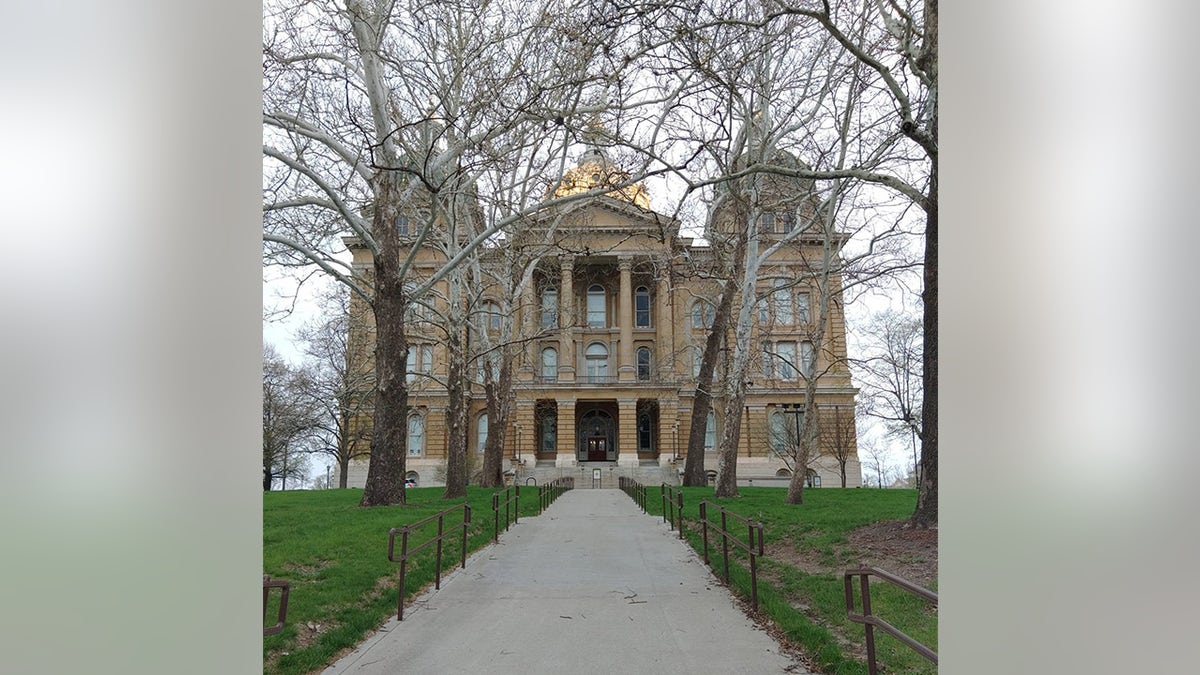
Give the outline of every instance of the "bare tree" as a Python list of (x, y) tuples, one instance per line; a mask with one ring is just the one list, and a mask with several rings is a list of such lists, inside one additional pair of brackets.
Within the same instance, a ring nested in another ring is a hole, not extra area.
[(321, 318), (302, 327), (299, 332), (300, 339), (305, 342), (308, 359), (299, 374), (298, 386), (316, 414), (309, 430), (309, 452), (315, 456), (326, 456), (338, 469), (338, 486), (346, 489), (350, 463), (357, 458), (369, 456), (370, 428), (364, 422), (371, 413), (374, 400), (374, 373), (363, 357), (364, 345), (351, 346), (349, 324), (354, 321), (364, 321), (365, 317), (354, 315), (357, 306), (352, 306), (349, 289), (342, 285), (333, 285), (322, 297)]
[(891, 472), (891, 465), (886, 448), (876, 439), (870, 439), (863, 443), (860, 449), (867, 455), (867, 461), (863, 463), (863, 468), (875, 474), (877, 487), (883, 488), (885, 479)]
[(315, 411), (297, 383), (296, 371), (268, 344), (263, 345), (263, 443), (264, 491), (270, 491), (277, 480), (281, 489), (287, 489), (289, 480), (297, 487), (307, 477), (308, 463), (304, 443), (313, 423)]
[(847, 463), (857, 455), (857, 443), (856, 417), (854, 409), (841, 406), (833, 406), (832, 413), (824, 411), (825, 420), (823, 432), (821, 436), (821, 454), (834, 460), (838, 463), (841, 487), (845, 489), (847, 480)]
[[(419, 1), (347, 0), (346, 4), (277, 0), (267, 5), (264, 40), (264, 240), (269, 263), (318, 269), (350, 287), (374, 310), (376, 403), (364, 506), (403, 503), (408, 402), (406, 308), (446, 281), (451, 317), (465, 316), (459, 268), (472, 250), (546, 205), (539, 201), (498, 221), (480, 222), (476, 201), (495, 193), (536, 194), (534, 177), (560, 164), (586, 118), (621, 101), (584, 95), (592, 84), (609, 82), (624, 67), (625, 48), (615, 48), (610, 29), (580, 13), (564, 12), (557, 0), (544, 0), (535, 7), (508, 2), (427, 3)], [(460, 496), (465, 489), (465, 364), (456, 362), (466, 325), (449, 325), (450, 449), (446, 497)], [(439, 268), (412, 287), (405, 282), (425, 241), (439, 243), (445, 255)], [(338, 245), (348, 236), (370, 254), (371, 266), (358, 270), (347, 262)], [(416, 239), (402, 241), (401, 226), (411, 227)], [(484, 174), (505, 182), (501, 188), (484, 180)]]
[[(865, 167), (853, 174), (889, 188), (911, 200), (925, 215), (922, 306), (923, 311), (922, 386), (925, 398), (921, 418), (921, 476), (917, 505), (910, 523), (917, 528), (937, 527), (937, 470), (938, 240), (938, 4), (937, 0), (902, 0), (872, 3), (778, 0), (779, 11), (813, 20), (850, 56), (876, 76), (874, 91), (879, 91), (879, 98), (862, 107), (860, 112), (873, 118), (880, 127), (890, 121), (893, 129), (873, 154), (880, 159), (904, 155), (907, 149), (915, 149), (917, 156), (899, 165), (901, 169)], [(914, 164), (924, 164), (927, 170), (911, 174)]]
[(891, 310), (887, 310), (874, 315), (862, 330), (863, 353), (858, 363), (859, 377), (865, 397), (864, 413), (884, 422), (889, 434), (910, 441), (917, 478), (916, 485), (920, 485), (920, 464), (916, 440), (921, 434), (922, 404), (922, 327), (919, 319), (911, 315)]

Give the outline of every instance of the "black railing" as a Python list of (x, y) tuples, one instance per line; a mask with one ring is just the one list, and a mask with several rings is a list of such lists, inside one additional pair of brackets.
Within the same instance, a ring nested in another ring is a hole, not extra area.
[(629, 477), (623, 476), (618, 476), (618, 487), (635, 501), (636, 504), (645, 512), (647, 511), (646, 504), (646, 489), (644, 485)]
[(683, 520), (683, 494), (681, 490), (664, 482), (661, 486), (663, 515), (664, 521), (668, 523), (672, 528), (677, 530), (681, 539), (684, 539)]
[[(938, 661), (937, 653), (899, 630), (883, 619), (872, 614), (869, 576), (876, 576), (910, 593), (933, 603), (936, 608), (938, 601), (938, 595), (911, 582), (880, 569), (871, 566), (847, 571), (844, 575), (844, 585), (847, 616), (851, 621), (864, 624), (865, 628), (869, 675), (878, 675), (874, 638), (874, 628), (877, 627), (896, 638), (936, 665)], [(852, 577), (859, 576), (863, 608), (862, 614), (855, 612)]]
[(546, 511), (544, 510), (563, 493), (574, 488), (574, 477), (567, 476), (555, 479), (544, 485), (538, 487), (540, 509), (538, 513)]
[[(699, 505), (700, 518), (702, 526), (703, 554), (705, 563), (709, 564), (708, 551), (708, 527), (712, 527), (721, 535), (724, 564), (724, 579), (727, 585), (730, 581), (729, 562), (729, 545), (731, 541), (748, 553), (750, 562), (751, 594), (753, 608), (757, 611), (757, 558), (763, 556), (763, 527), (761, 523), (754, 522), (726, 510), (715, 503), (701, 501)], [(748, 539), (744, 542), (727, 528), (727, 518), (733, 518), (747, 527)], [(720, 513), (720, 523), (708, 520), (708, 509), (709, 505)]]
[[(287, 611), (290, 585), (287, 581), (273, 579), (268, 575), (263, 575), (263, 618), (264, 624), (263, 633), (264, 637), (278, 633), (282, 630), (285, 623)], [(271, 588), (281, 588), (281, 594), (277, 614), (276, 624), (270, 626), (265, 626), (269, 597)]]
[[(403, 620), (403, 612), (407, 561), (416, 554), (432, 544), (436, 543), (435, 588), (440, 589), (442, 562), (443, 539), (447, 536), (444, 526), (445, 516), (460, 509), (464, 510), (462, 522), (451, 529), (462, 529), (461, 567), (465, 568), (467, 549), (467, 537), (471, 516), (471, 507), (467, 504), (459, 504), (417, 522), (389, 530), (388, 561), (400, 563), (397, 620)], [(418, 528), (435, 520), (437, 521), (437, 533), (435, 537), (414, 548), (409, 548), (409, 535)], [(397, 533), (401, 536), (401, 549), (399, 559), (394, 554), (394, 546)]]
[[(492, 506), (494, 517), (494, 541), (498, 541), (500, 530), (499, 510), (502, 505), (504, 509), (504, 531), (508, 531), (510, 523), (516, 523), (519, 518), (519, 505), (520, 485), (515, 485), (507, 488), (492, 495)], [(500, 501), (503, 496), (504, 502)], [(512, 507), (510, 513), (510, 503)]]

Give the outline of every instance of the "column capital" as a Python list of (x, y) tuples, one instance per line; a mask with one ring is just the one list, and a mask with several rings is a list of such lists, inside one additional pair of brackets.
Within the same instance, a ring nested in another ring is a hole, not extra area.
[(631, 270), (633, 262), (633, 256), (630, 254), (623, 254), (618, 256), (618, 268), (622, 271), (627, 271)]
[(562, 269), (572, 269), (574, 265), (574, 256), (570, 254), (560, 254), (559, 257), (560, 265)]

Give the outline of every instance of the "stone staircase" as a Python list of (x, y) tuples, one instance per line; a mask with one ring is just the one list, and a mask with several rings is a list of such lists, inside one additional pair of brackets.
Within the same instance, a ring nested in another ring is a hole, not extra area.
[[(553, 462), (539, 462), (535, 465), (518, 466), (515, 482), (521, 485), (542, 485), (561, 477), (574, 477), (576, 489), (588, 489), (592, 488), (617, 489), (619, 477), (631, 478), (647, 486), (657, 486), (664, 482), (670, 485), (678, 485), (680, 481), (676, 466), (659, 466), (657, 462), (653, 464), (634, 467), (620, 467), (614, 462), (586, 462), (574, 467), (556, 467)], [(593, 479), (595, 470), (599, 470), (600, 480)]]

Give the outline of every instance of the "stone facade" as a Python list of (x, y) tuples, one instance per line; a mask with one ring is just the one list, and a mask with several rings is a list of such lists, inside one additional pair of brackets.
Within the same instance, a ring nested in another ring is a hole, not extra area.
[[(744, 214), (728, 208), (707, 234), (712, 246), (679, 235), (679, 222), (652, 210), (645, 188), (633, 186), (547, 213), (482, 254), (483, 290), (470, 296), (469, 311), (488, 336), (468, 340), (468, 370), (472, 379), (468, 440), (477, 470), (488, 428), (482, 374), (489, 354), (505, 347), (513, 352), (514, 406), (504, 437), (505, 470), (519, 481), (563, 475), (590, 476), (590, 468), (603, 468), (605, 473), (673, 478), (683, 469), (700, 356), (720, 287), (713, 279), (720, 240)], [(740, 483), (780, 484), (789, 471), (773, 447), (783, 449), (794, 439), (795, 412), (805, 401), (804, 367), (815, 374), (821, 448), (827, 453), (809, 463), (810, 484), (840, 486), (839, 463), (829, 451), (839, 447), (846, 461), (847, 487), (862, 485), (852, 420), (856, 393), (846, 361), (840, 277), (830, 276), (831, 301), (824, 312), (815, 287), (802, 282), (829, 251), (822, 237), (805, 233), (779, 248), (760, 269), (751, 334), (753, 350), (736, 470)], [(447, 452), (446, 411), (447, 348), (435, 318), (447, 311), (445, 281), (426, 297), (429, 310), (416, 310), (410, 328), (410, 449), (406, 468), (421, 486), (441, 484)], [(805, 186), (793, 180), (776, 187), (775, 211), (758, 214), (760, 251), (786, 236), (814, 202)], [(619, 173), (593, 152), (559, 183), (558, 195), (588, 188)], [(371, 370), (372, 321), (359, 300), (351, 322), (351, 344), (363, 346), (353, 355), (358, 369)], [(723, 417), (720, 378), (727, 364), (718, 363), (711, 431), (707, 434), (705, 467), (714, 473)], [(415, 255), (410, 276), (427, 280), (446, 258), (432, 248)], [(365, 274), (373, 265), (368, 249), (349, 240), (356, 267)], [(508, 294), (503, 279), (528, 267), (533, 271), (519, 291)], [(360, 487), (365, 483), (367, 462), (362, 460), (351, 465), (347, 484)]]

